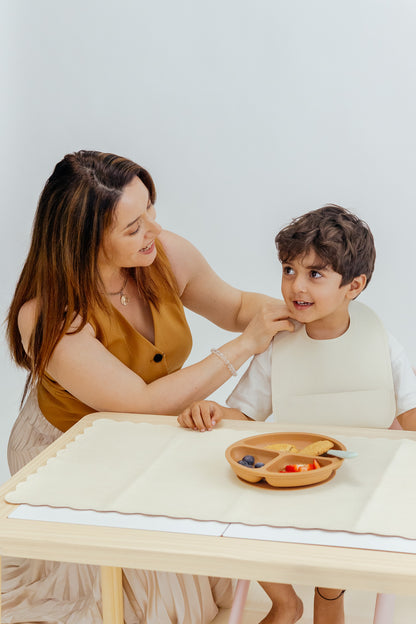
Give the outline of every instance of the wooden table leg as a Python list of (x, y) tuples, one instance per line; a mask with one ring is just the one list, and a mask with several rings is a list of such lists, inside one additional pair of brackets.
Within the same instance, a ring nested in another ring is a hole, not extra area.
[(1, 562), (1, 556), (0, 559), (0, 624), (1, 624), (1, 582), (2, 576), (1, 569), (2, 571)]
[(102, 596), (103, 618), (103, 624), (124, 624), (123, 600), (122, 579), (122, 568), (101, 566), (101, 580)]

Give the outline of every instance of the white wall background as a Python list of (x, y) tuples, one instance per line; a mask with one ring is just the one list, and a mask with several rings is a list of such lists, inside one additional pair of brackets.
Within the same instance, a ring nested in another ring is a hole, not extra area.
[[(50, 0), (0, 0), (0, 157), (1, 161), (0, 256), (1, 267), (0, 314), (5, 316), (27, 249), (37, 198), (55, 163), (66, 153), (83, 148), (114, 152), (132, 158), (150, 170), (157, 184), (159, 222), (194, 241), (222, 277), (240, 288), (279, 295), (279, 268), (275, 258), (274, 235), (291, 218), (329, 202), (342, 204), (370, 222), (379, 251), (373, 282), (361, 298), (377, 310), (387, 326), (407, 348), (412, 361), (416, 363), (416, 334), (413, 327), (416, 305), (414, 272), (416, 104), (416, 5), (414, 0), (214, 0), (210, 2), (194, 0), (73, 0), (67, 3)], [(12, 365), (2, 336), (0, 356), (0, 482), (8, 477), (5, 455), (8, 434), (16, 416), (25, 375)], [(190, 360), (198, 360), (227, 338), (224, 332), (191, 315), (195, 346)], [(230, 382), (214, 396), (222, 402), (232, 386)]]

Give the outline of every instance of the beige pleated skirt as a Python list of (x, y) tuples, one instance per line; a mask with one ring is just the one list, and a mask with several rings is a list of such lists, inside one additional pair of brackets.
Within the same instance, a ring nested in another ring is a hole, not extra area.
[[(2, 623), (7, 624), (102, 624), (100, 570), (95, 566), (2, 557)], [(232, 595), (232, 583), (229, 579), (127, 569), (123, 569), (125, 624), (208, 624), (217, 614), (219, 606), (230, 606)], [(50, 424), (41, 413), (37, 401), (36, 391), (32, 390), (12, 430), (8, 447), (8, 461), (12, 475), (60, 436), (61, 432)]]

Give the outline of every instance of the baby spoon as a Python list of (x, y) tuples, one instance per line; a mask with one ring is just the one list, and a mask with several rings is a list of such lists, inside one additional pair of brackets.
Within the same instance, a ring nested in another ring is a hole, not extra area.
[(358, 456), (358, 452), (351, 451), (345, 450), (347, 451), (331, 449), (327, 451), (326, 450), (326, 455), (329, 455), (344, 459), (352, 458)]

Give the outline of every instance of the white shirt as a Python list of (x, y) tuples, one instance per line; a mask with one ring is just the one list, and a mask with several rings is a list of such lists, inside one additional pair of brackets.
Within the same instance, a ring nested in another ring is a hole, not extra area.
[[(265, 352), (254, 357), (250, 365), (227, 400), (227, 406), (237, 408), (250, 418), (254, 420), (264, 420), (272, 414), (271, 377), (272, 351), (272, 343)], [(396, 415), (399, 415), (411, 409), (416, 407), (416, 377), (404, 349), (396, 339), (388, 333), (389, 345), (393, 379), (396, 401)]]

